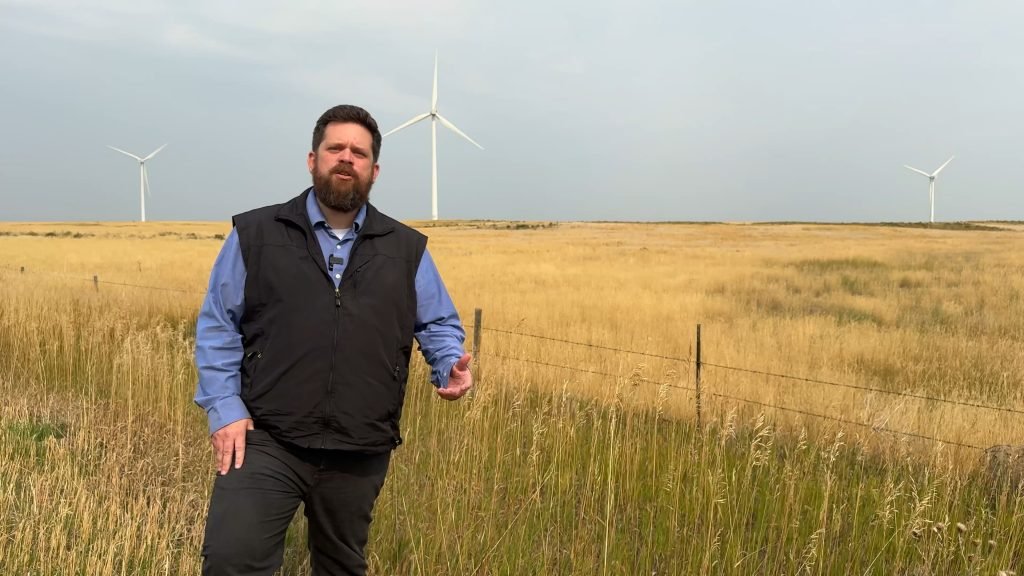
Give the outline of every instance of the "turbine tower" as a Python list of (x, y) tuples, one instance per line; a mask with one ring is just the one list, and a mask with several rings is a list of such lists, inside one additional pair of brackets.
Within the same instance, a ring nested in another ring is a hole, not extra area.
[(159, 153), (159, 152), (168, 145), (165, 143), (146, 157), (142, 158), (130, 153), (112, 146), (107, 147), (111, 149), (128, 156), (138, 161), (140, 166), (140, 193), (141, 219), (142, 223), (146, 221), (145, 212), (145, 196), (149, 191), (148, 174), (145, 163)]
[(435, 52), (435, 60), (432, 97), (430, 111), (416, 116), (383, 135), (386, 137), (427, 118), (431, 118), (431, 143), (432, 165), (431, 196), (431, 210), (432, 220), (438, 220), (437, 166), (437, 134), (436, 125), (438, 121), (446, 127), (476, 146), (483, 151), (483, 147), (473, 140), (440, 114), (438, 110), (437, 63), (437, 56)]
[(955, 158), (952, 156), (936, 170), (930, 174), (921, 170), (912, 167), (908, 165), (903, 165), (908, 169), (929, 178), (929, 195), (931, 214), (930, 222), (935, 223), (935, 181), (938, 174)]

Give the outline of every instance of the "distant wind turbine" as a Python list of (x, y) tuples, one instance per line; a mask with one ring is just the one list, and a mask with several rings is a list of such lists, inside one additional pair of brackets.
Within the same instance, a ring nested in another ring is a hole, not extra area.
[(437, 138), (436, 124), (439, 120), (443, 125), (479, 148), (483, 150), (482, 146), (473, 140), (440, 114), (438, 110), (437, 63), (437, 56), (435, 52), (435, 61), (431, 107), (429, 112), (418, 115), (383, 135), (386, 137), (429, 117), (431, 121), (431, 135), (432, 167), (431, 208), (432, 220), (436, 221), (438, 217), (437, 168)]
[(149, 190), (148, 174), (145, 163), (156, 155), (168, 145), (165, 143), (146, 157), (142, 158), (128, 152), (112, 146), (107, 147), (111, 149), (128, 156), (138, 161), (140, 166), (140, 192), (141, 214), (141, 221), (146, 222), (145, 211), (145, 197)]
[(931, 214), (931, 223), (935, 223), (935, 180), (939, 173), (955, 158), (952, 156), (936, 170), (930, 174), (921, 170), (912, 167), (908, 165), (903, 165), (908, 169), (929, 178), (929, 194)]

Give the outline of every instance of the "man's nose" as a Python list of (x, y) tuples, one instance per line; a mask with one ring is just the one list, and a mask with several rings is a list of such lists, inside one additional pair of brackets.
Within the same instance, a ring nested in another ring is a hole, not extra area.
[(343, 162), (349, 164), (353, 164), (353, 156), (350, 150), (344, 148), (338, 155), (338, 161)]

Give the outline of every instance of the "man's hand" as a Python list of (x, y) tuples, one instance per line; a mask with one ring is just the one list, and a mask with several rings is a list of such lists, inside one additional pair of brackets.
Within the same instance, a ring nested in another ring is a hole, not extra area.
[(456, 400), (463, 396), (473, 385), (473, 379), (469, 368), (472, 357), (470, 354), (464, 354), (456, 363), (451, 370), (448, 383), (446, 388), (437, 388), (437, 394), (447, 400)]
[(214, 432), (211, 437), (211, 443), (213, 447), (215, 462), (220, 475), (227, 474), (233, 461), (236, 469), (241, 468), (244, 460), (246, 435), (246, 431), (254, 429), (253, 419), (243, 419), (228, 424)]

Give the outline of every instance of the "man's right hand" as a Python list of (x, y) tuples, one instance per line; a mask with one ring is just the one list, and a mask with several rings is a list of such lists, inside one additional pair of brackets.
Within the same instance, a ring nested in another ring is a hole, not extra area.
[(212, 434), (211, 441), (213, 447), (215, 462), (220, 475), (227, 474), (233, 461), (236, 469), (242, 466), (244, 459), (246, 439), (246, 431), (254, 429), (253, 419), (242, 419), (224, 426)]

